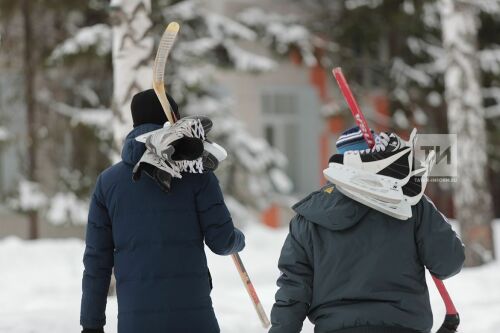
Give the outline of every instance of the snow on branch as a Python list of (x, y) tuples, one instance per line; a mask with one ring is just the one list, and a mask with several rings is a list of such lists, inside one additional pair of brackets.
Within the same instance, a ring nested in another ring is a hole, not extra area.
[(297, 17), (290, 15), (283, 15), (272, 12), (265, 12), (262, 8), (258, 7), (251, 7), (244, 10), (237, 15), (237, 19), (244, 24), (248, 26), (255, 27), (259, 27), (266, 26), (271, 23), (276, 22), (287, 23), (289, 24), (297, 21)]
[(286, 54), (293, 47), (298, 48), (306, 65), (311, 66), (316, 64), (316, 59), (313, 52), (314, 48), (313, 42), (317, 39), (312, 35), (308, 29), (298, 23), (298, 19), (291, 15), (281, 15), (273, 13), (268, 13), (260, 8), (252, 7), (241, 12), (238, 16), (238, 20), (250, 27), (259, 30), (264, 34), (263, 39), (270, 41), (275, 44), (274, 47), (279, 54)]
[(87, 126), (96, 127), (100, 129), (105, 129), (109, 128), (109, 125), (112, 120), (113, 115), (110, 109), (102, 108), (103, 109), (95, 108), (79, 108), (75, 107), (62, 103), (52, 103), (52, 110), (58, 113), (71, 119), (71, 122), (73, 126), (80, 124), (86, 125)]
[[(407, 44), (412, 53), (416, 55), (426, 54), (430, 56), (434, 59), (444, 58), (445, 54), (444, 50), (442, 45), (436, 44), (431, 43), (422, 39), (417, 38), (413, 37), (409, 37), (407, 40)], [(436, 41), (436, 43), (438, 42), (440, 41)]]
[(496, 75), (500, 75), (500, 47), (496, 46), (495, 48), (489, 49), (484, 49), (479, 52), (479, 59), (480, 65), (482, 70)]
[(440, 29), (441, 23), (440, 18), (439, 5), (437, 1), (433, 2), (430, 2), (424, 3), (423, 8), (423, 12), (422, 19), (425, 25), (430, 28), (435, 29)]
[(488, 99), (494, 100), (495, 104), (485, 107), (485, 117), (488, 118), (495, 118), (500, 117), (500, 88), (498, 87), (490, 87), (486, 88), (482, 88), (482, 94), (483, 98)]
[(416, 82), (419, 86), (424, 87), (429, 87), (432, 83), (432, 79), (430, 75), (424, 71), (414, 67), (408, 65), (400, 58), (395, 58), (391, 70), (391, 76), (395, 79), (398, 84), (403, 86), (407, 85), (409, 81)]
[(356, 9), (360, 7), (366, 6), (373, 9), (379, 6), (383, 3), (383, 0), (345, 0), (345, 5), (347, 9), (352, 10)]
[(274, 69), (277, 65), (277, 63), (271, 59), (249, 52), (238, 46), (233, 42), (227, 39), (223, 44), (227, 52), (229, 57), (234, 64), (235, 68), (239, 70), (253, 72), (266, 72)]
[(500, 1), (498, 0), (462, 0), (458, 1), (460, 2), (472, 5), (478, 8), (482, 11), (489, 14), (499, 14), (500, 12)]
[(500, 105), (496, 104), (498, 105), (495, 105), (488, 107), (485, 108), (485, 118), (489, 119), (494, 118), (496, 118), (500, 117)]
[(178, 45), (176, 45), (177, 49), (176, 48), (175, 53), (176, 57), (180, 60), (185, 57), (190, 56), (202, 56), (207, 53), (214, 50), (219, 44), (220, 46), (220, 41), (215, 39), (211, 37), (203, 37), (194, 40), (186, 41), (179, 41)]
[(191, 20), (199, 16), (199, 12), (200, 2), (193, 0), (186, 0), (172, 5), (165, 8), (164, 13), (169, 16), (175, 17), (183, 21)]
[(237, 38), (250, 41), (255, 40), (257, 36), (256, 36), (255, 32), (241, 24), (227, 17), (218, 14), (212, 13), (207, 13), (205, 17), (205, 21), (207, 25), (210, 35), (221, 40), (225, 39), (228, 37)]
[(484, 98), (489, 98), (497, 100), (499, 103), (500, 101), (500, 87), (488, 87), (482, 89), (482, 94)]
[(81, 28), (73, 35), (55, 48), (49, 58), (50, 61), (56, 61), (68, 56), (78, 55), (83, 52), (86, 52), (92, 49), (95, 50), (96, 55), (101, 56), (106, 56), (111, 52), (112, 38), (110, 27), (106, 24), (97, 24), (95, 25)]
[(182, 85), (179, 87), (175, 87), (172, 89), (183, 89), (180, 91), (184, 91), (189, 88), (194, 87), (199, 87), (210, 81), (209, 80), (210, 77), (211, 79), (214, 71), (214, 66), (207, 64), (197, 64), (191, 65), (185, 65), (181, 64), (177, 67), (176, 72), (176, 78), (171, 85), (176, 86)]

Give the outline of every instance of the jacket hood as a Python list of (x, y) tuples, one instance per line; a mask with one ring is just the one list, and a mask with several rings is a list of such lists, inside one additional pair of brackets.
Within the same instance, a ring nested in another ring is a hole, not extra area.
[(315, 191), (292, 207), (295, 212), (312, 222), (328, 229), (337, 231), (347, 229), (355, 225), (369, 212), (370, 208), (355, 201), (347, 197), (338, 191), (334, 185), (330, 184), (317, 191)]
[(146, 149), (145, 144), (137, 141), (134, 139), (138, 136), (158, 129), (163, 126), (148, 123), (148, 124), (139, 125), (130, 132), (125, 139), (124, 144), (121, 155), (123, 162), (130, 165), (134, 165), (140, 160)]

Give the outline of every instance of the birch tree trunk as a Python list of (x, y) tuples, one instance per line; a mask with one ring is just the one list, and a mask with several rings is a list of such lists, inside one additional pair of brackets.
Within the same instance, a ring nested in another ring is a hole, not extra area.
[(120, 150), (124, 137), (131, 129), (133, 124), (130, 109), (130, 102), (135, 93), (152, 87), (152, 66), (154, 54), (154, 38), (148, 34), (152, 28), (151, 13), (151, 0), (111, 0), (111, 14), (113, 30), (113, 45), (112, 54), (114, 83), (113, 94), (113, 104), (112, 108), (115, 114), (115, 120), (113, 124), (113, 131), (116, 147)]
[[(133, 123), (130, 109), (130, 105), (133, 95), (138, 92), (152, 87), (152, 68), (154, 52), (154, 38), (148, 35), (152, 27), (151, 14), (151, 0), (112, 0), (110, 4), (113, 36), (112, 58), (113, 66), (113, 101), (112, 109), (115, 116), (113, 123), (113, 134), (116, 151), (111, 157), (117, 160), (119, 155), (115, 154), (120, 150), (126, 134), (132, 129)], [(113, 274), (108, 294), (113, 296), (116, 292), (116, 281)]]
[(488, 184), (487, 164), (488, 160), (486, 150), (487, 139), (480, 83), (480, 69), (477, 57), (477, 35), (479, 24), (478, 12), (474, 6), (455, 0), (441, 0), (441, 17), (444, 47), (447, 55), (447, 66), (445, 74), (445, 87), (448, 109), (447, 113), (450, 133), (455, 133), (458, 137), (458, 177), (453, 197), (456, 216), (460, 224), (462, 239), (466, 247), (466, 266), (474, 266), (481, 265), (494, 259), (494, 248), (491, 223), (493, 216), (491, 195)]

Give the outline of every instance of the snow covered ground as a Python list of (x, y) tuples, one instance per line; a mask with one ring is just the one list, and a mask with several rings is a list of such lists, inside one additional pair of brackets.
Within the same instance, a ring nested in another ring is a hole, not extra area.
[[(82, 267), (81, 260), (84, 247), (83, 242), (77, 239), (24, 241), (14, 238), (0, 240), (0, 332), (5, 333), (52, 332), (57, 333), (79, 332), (79, 309)], [(446, 282), (461, 315), (462, 320), (461, 331), (472, 333), (498, 333), (500, 329), (500, 261), (481, 268), (465, 269), (462, 273)], [(230, 258), (209, 255), (209, 262), (214, 281), (213, 301), (216, 312), (223, 332), (237, 333), (263, 332), (253, 308)], [(246, 229), (247, 247), (242, 256), (252, 279), (267, 311), (271, 309), (276, 288), (275, 281), (278, 275), (276, 264), (287, 230), (270, 230), (260, 226), (253, 226)], [(435, 314), (435, 328), (440, 325), (444, 316), (444, 307), (430, 280), (429, 282), (433, 307)], [(109, 298), (107, 312), (108, 322), (106, 333), (116, 332), (116, 321), (117, 309), (116, 298)], [(500, 254), (500, 223), (496, 223), (496, 243)], [(302, 332), (313, 333), (313, 326), (307, 322)]]

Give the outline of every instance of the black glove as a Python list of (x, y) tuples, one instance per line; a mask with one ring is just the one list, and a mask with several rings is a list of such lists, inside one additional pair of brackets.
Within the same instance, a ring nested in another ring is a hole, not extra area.
[(83, 329), (82, 333), (104, 333), (104, 332), (103, 328), (98, 329), (94, 329), (84, 328)]

